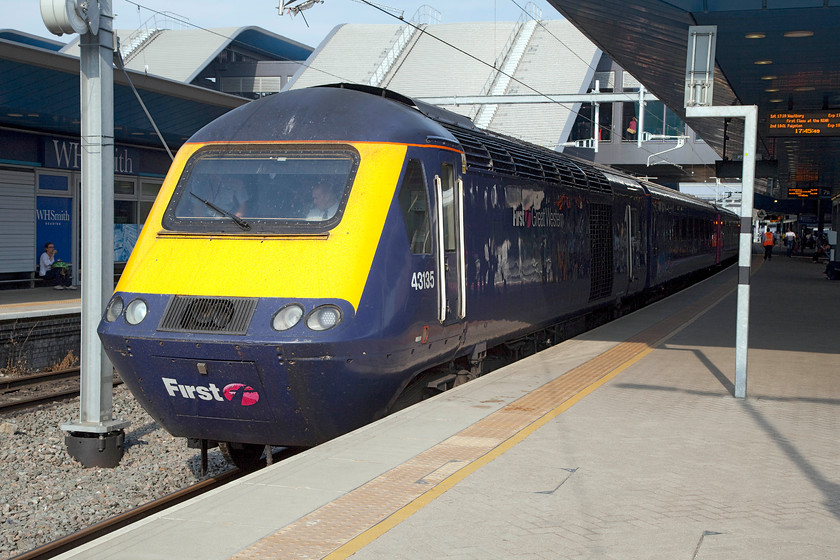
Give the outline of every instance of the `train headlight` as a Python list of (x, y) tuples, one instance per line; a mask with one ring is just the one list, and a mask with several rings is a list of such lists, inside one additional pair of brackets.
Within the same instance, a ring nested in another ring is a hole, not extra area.
[(304, 310), (302, 306), (298, 304), (289, 304), (280, 309), (274, 316), (272, 320), (272, 327), (278, 331), (285, 331), (297, 325), (303, 316)]
[(125, 310), (125, 318), (128, 323), (135, 326), (144, 320), (148, 312), (148, 306), (144, 300), (138, 298), (131, 301), (127, 306)]
[(313, 310), (307, 318), (306, 324), (311, 329), (317, 331), (322, 331), (330, 329), (338, 325), (342, 319), (341, 309), (333, 305), (323, 305)]
[(124, 304), (123, 299), (119, 296), (115, 296), (108, 305), (106, 309), (105, 321), (110, 323), (113, 322), (121, 315), (124, 308)]

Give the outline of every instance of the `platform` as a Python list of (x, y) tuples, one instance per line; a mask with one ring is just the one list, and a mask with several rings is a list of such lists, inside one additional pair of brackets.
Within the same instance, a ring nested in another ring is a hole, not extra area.
[(37, 287), (32, 288), (0, 290), (0, 322), (23, 318), (72, 314), (79, 314), (81, 310), (80, 288), (76, 290), (56, 290), (51, 287)]
[(770, 262), (754, 259), (747, 399), (733, 398), (737, 269), (732, 268), (675, 296), (221, 488), (59, 557), (65, 559), (253, 559), (272, 558), (437, 559), (550, 558), (698, 560), (840, 558), (840, 310), (840, 283), (825, 280), (822, 265), (778, 255)]

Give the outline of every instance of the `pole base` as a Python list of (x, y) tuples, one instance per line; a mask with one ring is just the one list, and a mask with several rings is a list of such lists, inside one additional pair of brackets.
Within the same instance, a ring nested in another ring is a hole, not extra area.
[(65, 436), (65, 444), (69, 454), (86, 468), (96, 467), (111, 468), (118, 466), (124, 452), (125, 433), (122, 429), (106, 433), (70, 432)]

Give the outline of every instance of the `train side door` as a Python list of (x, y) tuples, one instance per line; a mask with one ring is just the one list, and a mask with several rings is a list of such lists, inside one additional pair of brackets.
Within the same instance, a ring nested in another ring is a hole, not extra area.
[(454, 161), (444, 161), (434, 179), (436, 218), (436, 240), (438, 277), (443, 280), (438, 285), (438, 319), (444, 326), (464, 320), (466, 314), (466, 283), (463, 210), (463, 183), (456, 173), (457, 168)]
[(628, 252), (627, 259), (628, 280), (632, 290), (637, 282), (643, 277), (643, 265), (642, 238), (640, 226), (639, 210), (627, 203), (625, 211), (625, 220), (627, 239)]

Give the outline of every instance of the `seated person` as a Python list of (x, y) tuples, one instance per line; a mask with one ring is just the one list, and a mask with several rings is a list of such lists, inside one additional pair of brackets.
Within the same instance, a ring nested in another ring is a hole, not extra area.
[(825, 238), (822, 238), (817, 244), (815, 253), (812, 258), (812, 262), (819, 262), (821, 257), (828, 257), (831, 247)]
[(326, 183), (317, 183), (312, 189), (312, 194), (313, 206), (305, 220), (315, 221), (313, 220), (325, 220), (334, 216), (338, 208), (338, 201), (332, 189)]
[(57, 252), (52, 242), (46, 242), (44, 251), (41, 255), (39, 261), (39, 276), (43, 278), (45, 282), (48, 286), (54, 286), (54, 289), (59, 290), (67, 289), (76, 290), (76, 286), (73, 286), (71, 277), (69, 273), (69, 266), (61, 261), (54, 258)]

